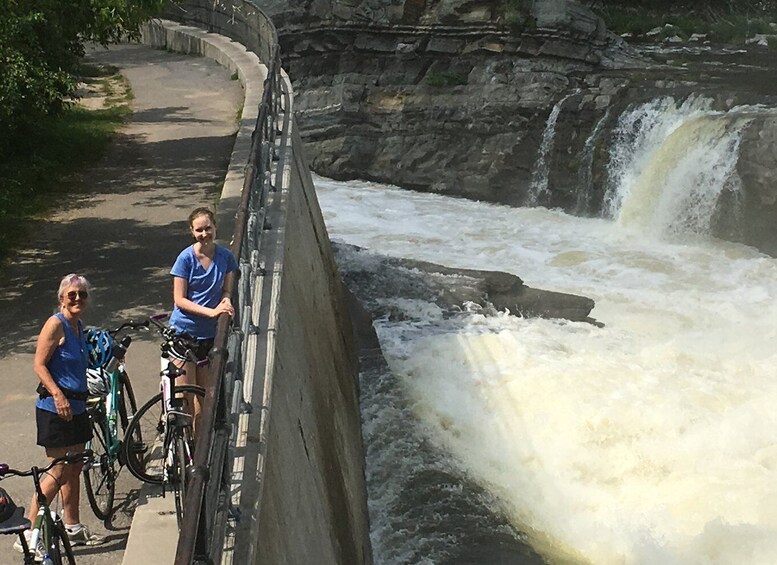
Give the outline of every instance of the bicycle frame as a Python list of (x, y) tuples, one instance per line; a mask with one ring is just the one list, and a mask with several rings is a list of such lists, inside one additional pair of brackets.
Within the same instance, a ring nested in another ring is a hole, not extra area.
[[(160, 391), (162, 395), (163, 418), (165, 429), (163, 446), (166, 464), (164, 468), (163, 473), (166, 485), (170, 480), (170, 470), (175, 467), (175, 441), (177, 431), (191, 426), (192, 416), (184, 410), (184, 397), (176, 397), (176, 391), (175, 378), (184, 374), (184, 370), (168, 360), (167, 368), (160, 373)], [(186, 463), (191, 461), (192, 454), (187, 445), (187, 452), (185, 456), (189, 459)]]
[[(50, 557), (49, 552), (53, 547), (57, 553), (60, 541), (61, 542), (69, 561), (74, 561), (72, 557), (72, 550), (60, 516), (52, 510), (40, 486), (41, 477), (56, 465), (64, 463), (73, 463), (90, 459), (93, 455), (91, 451), (87, 449), (80, 453), (74, 454), (69, 453), (55, 459), (43, 468), (35, 466), (26, 471), (22, 471), (11, 469), (6, 465), (0, 465), (0, 478), (4, 478), (8, 474), (25, 477), (33, 477), (36, 499), (39, 509), (32, 526), (32, 534), (29, 544), (25, 541), (23, 532), (19, 533), (24, 553), (25, 564), (35, 563), (35, 553), (40, 539), (44, 548), (43, 560), (45, 564)], [(55, 553), (55, 557), (61, 557)]]
[(118, 432), (118, 411), (116, 408), (119, 404), (119, 396), (121, 388), (121, 376), (124, 369), (124, 363), (120, 361), (115, 370), (108, 372), (109, 392), (104, 398), (100, 397), (93, 397), (88, 402), (94, 404), (92, 415), (98, 418), (100, 422), (104, 422), (106, 426), (105, 440), (107, 452), (112, 461), (118, 459), (118, 455), (121, 450), (121, 443)]

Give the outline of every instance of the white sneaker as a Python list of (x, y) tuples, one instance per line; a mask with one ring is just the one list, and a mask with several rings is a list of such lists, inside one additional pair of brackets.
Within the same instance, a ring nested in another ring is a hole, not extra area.
[[(42, 541), (39, 538), (38, 542), (34, 557), (36, 562), (42, 562), (44, 553), (44, 549)], [(21, 542), (17, 537), (13, 545), (13, 549), (20, 553), (24, 553), (24, 548)], [(32, 530), (28, 529), (24, 531), (25, 540), (26, 538), (27, 547), (30, 548), (32, 534)]]
[(103, 544), (106, 541), (104, 537), (91, 532), (85, 525), (80, 525), (80, 528), (71, 528), (71, 526), (66, 526), (66, 530), (71, 546), (94, 546)]

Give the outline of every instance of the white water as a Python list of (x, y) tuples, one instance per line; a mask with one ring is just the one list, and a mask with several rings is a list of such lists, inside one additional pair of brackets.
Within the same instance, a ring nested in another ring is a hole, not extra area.
[[(777, 564), (777, 286), (777, 261), (746, 247), (713, 240), (697, 229), (689, 240), (681, 232), (655, 233), (655, 222), (638, 222), (639, 230), (620, 221), (577, 218), (544, 209), (515, 209), (361, 183), (339, 183), (316, 179), (330, 236), (377, 252), (461, 267), (509, 271), (520, 276), (529, 286), (590, 296), (597, 302), (592, 315), (606, 327), (549, 320), (525, 320), (510, 315), (486, 316), (476, 310), (457, 320), (376, 324), (388, 362), (409, 392), (413, 412), (441, 448), (450, 453), (466, 472), (497, 496), (517, 527), (546, 535), (556, 554), (577, 555), (580, 561), (598, 564)], [(666, 198), (686, 217), (700, 216), (704, 198), (690, 200), (670, 191)], [(651, 160), (639, 152), (653, 153), (662, 139), (630, 153), (647, 170)], [(634, 192), (615, 193), (616, 218)], [(633, 166), (621, 175), (638, 180), (640, 168)], [(731, 144), (714, 145), (725, 155)]]
[(530, 203), (535, 204), (540, 203), (544, 197), (549, 195), (548, 185), (550, 168), (550, 159), (555, 141), (556, 127), (557, 121), (564, 104), (570, 97), (576, 95), (576, 91), (565, 96), (556, 103), (549, 114), (540, 144), (534, 170), (532, 176), (531, 185), (529, 193)]

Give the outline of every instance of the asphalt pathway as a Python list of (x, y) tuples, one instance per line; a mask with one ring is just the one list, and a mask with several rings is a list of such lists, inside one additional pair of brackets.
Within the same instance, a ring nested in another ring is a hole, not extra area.
[[(118, 66), (130, 84), (134, 95), (132, 120), (117, 135), (102, 161), (83, 176), (84, 192), (59, 199), (50, 218), (36, 222), (27, 243), (0, 272), (0, 378), (3, 384), (0, 393), (0, 460), (20, 469), (45, 462), (43, 449), (35, 445), (34, 403), (37, 380), (32, 370), (33, 347), (40, 327), (56, 306), (56, 290), (61, 276), (73, 272), (85, 275), (93, 285), (89, 308), (83, 319), (86, 325), (113, 327), (129, 317), (135, 319), (171, 308), (171, 286), (168, 270), (178, 252), (191, 242), (186, 225), (186, 216), (195, 206), (215, 204), (226, 172), (243, 97), (240, 83), (232, 78), (230, 72), (209, 59), (175, 54), (138, 45), (126, 45), (91, 50), (88, 56), (93, 61)], [(120, 564), (140, 485), (128, 472), (122, 471), (116, 493), (117, 511), (109, 524), (95, 519), (82, 493), (82, 521), (109, 538), (104, 546), (76, 549), (78, 564)], [(155, 393), (159, 382), (159, 343), (151, 333), (136, 334), (126, 359), (139, 404)], [(8, 478), (1, 483), (20, 505), (28, 506), (32, 487), (31, 480)], [(13, 541), (9, 536), (0, 547), (0, 565), (19, 563), (21, 555), (9, 549)]]

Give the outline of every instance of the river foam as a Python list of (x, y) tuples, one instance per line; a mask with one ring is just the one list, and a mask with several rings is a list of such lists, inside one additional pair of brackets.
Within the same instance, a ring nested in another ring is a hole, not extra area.
[(764, 564), (777, 562), (777, 329), (777, 261), (747, 247), (724, 243), (696, 234), (667, 238), (632, 232), (615, 221), (577, 218), (546, 209), (515, 209), (355, 182), (339, 183), (317, 178), (316, 184), (330, 236), (381, 253), (465, 268), (502, 270), (518, 274), (529, 286), (590, 296), (597, 302), (592, 313), (605, 327), (554, 320), (532, 320), (472, 311), (454, 321), (406, 322), (379, 320), (375, 323), (388, 362), (405, 389), (409, 411), (438, 447), (495, 498), (517, 527), (551, 540), (549, 554), (597, 564)]

